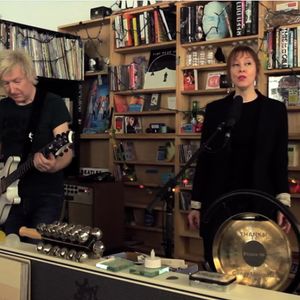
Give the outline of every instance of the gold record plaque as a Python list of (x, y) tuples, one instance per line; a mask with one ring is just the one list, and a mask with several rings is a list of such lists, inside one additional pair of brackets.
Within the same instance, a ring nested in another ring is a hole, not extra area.
[(291, 270), (292, 262), (290, 244), (286, 235), (276, 223), (264, 217), (253, 214), (242, 214), (232, 219), (228, 220), (222, 224), (214, 238), (213, 247), (213, 256), (215, 267), (218, 272), (236, 276), (238, 283), (247, 285), (276, 290), (282, 290), (287, 286), (287, 282), (292, 277)]

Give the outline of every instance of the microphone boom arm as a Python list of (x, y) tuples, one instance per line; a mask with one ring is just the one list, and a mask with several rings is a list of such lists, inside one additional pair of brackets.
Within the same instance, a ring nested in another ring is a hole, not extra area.
[(172, 257), (173, 240), (172, 236), (173, 232), (172, 228), (173, 218), (173, 205), (174, 207), (173, 198), (173, 189), (177, 184), (178, 180), (183, 176), (185, 172), (198, 157), (202, 152), (206, 150), (210, 150), (210, 143), (214, 140), (218, 133), (220, 133), (225, 128), (226, 124), (225, 122), (222, 122), (215, 130), (205, 143), (200, 144), (200, 146), (185, 164), (176, 175), (168, 180), (159, 190), (156, 194), (153, 201), (147, 206), (146, 211), (151, 214), (155, 205), (164, 198), (167, 204), (166, 207), (166, 223), (165, 230), (166, 230), (164, 246), (165, 248), (165, 253), (166, 257)]

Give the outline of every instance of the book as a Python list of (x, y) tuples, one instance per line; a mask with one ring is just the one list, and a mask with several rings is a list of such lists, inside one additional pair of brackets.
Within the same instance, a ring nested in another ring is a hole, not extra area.
[(180, 191), (180, 199), (179, 206), (181, 210), (185, 210), (186, 211), (190, 209), (191, 200), (192, 196), (190, 191)]
[(129, 97), (128, 104), (128, 111), (131, 112), (139, 112), (143, 111), (144, 101), (144, 96), (140, 95), (133, 95)]
[(194, 71), (192, 70), (184, 70), (183, 73), (183, 86), (184, 90), (195, 90), (195, 84)]
[(206, 89), (216, 89), (220, 88), (220, 76), (224, 74), (224, 72), (211, 72), (207, 74), (206, 87)]
[(227, 25), (225, 12), (225, 10), (227, 14), (226, 8), (227, 4), (220, 1), (212, 1), (204, 5), (204, 12), (202, 20), (204, 35), (205, 33), (205, 39), (208, 40), (213, 40), (225, 38), (229, 36), (229, 30)]
[(278, 100), (283, 102), (287, 105), (294, 106), (300, 105), (300, 75), (284, 75), (282, 76), (269, 76), (268, 79), (268, 95), (270, 98)]
[(168, 96), (167, 101), (167, 108), (172, 110), (176, 110), (176, 97), (174, 96)]
[(124, 153), (124, 157), (126, 161), (132, 161), (137, 160), (136, 150), (135, 149), (134, 142), (129, 140), (122, 142)]
[(164, 161), (166, 159), (167, 151), (166, 146), (164, 145), (159, 145), (158, 147), (156, 159), (159, 161)]
[(154, 89), (165, 88), (174, 88), (176, 85), (176, 48), (168, 48), (166, 49), (159, 49), (151, 50), (149, 62), (147, 70), (145, 74), (144, 89), (151, 89), (156, 88)]
[(125, 132), (124, 129), (124, 116), (114, 116), (114, 123), (113, 127), (114, 127), (116, 135), (117, 134), (123, 134)]
[(120, 95), (114, 95), (114, 108), (116, 113), (120, 113), (127, 112), (128, 110), (128, 105), (127, 101), (125, 97)]
[(125, 116), (124, 121), (124, 133), (130, 134), (135, 133), (142, 133), (142, 127), (141, 118), (137, 116)]
[(160, 109), (160, 94), (155, 94), (157, 93), (150, 95), (145, 95), (144, 100), (144, 106), (143, 110), (146, 111), (155, 111)]
[(108, 76), (100, 76), (91, 83), (88, 99), (88, 105), (84, 124), (83, 133), (102, 133), (109, 128), (108, 127), (110, 119), (109, 102), (109, 93)]

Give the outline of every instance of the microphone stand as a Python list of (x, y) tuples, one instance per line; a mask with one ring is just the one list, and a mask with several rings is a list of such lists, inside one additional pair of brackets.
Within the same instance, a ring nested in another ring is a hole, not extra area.
[(163, 245), (165, 250), (165, 257), (170, 258), (172, 257), (173, 243), (173, 218), (174, 198), (174, 194), (173, 190), (177, 184), (177, 183), (180, 178), (191, 165), (198, 157), (203, 151), (210, 151), (210, 144), (215, 138), (225, 127), (226, 123), (222, 122), (204, 144), (203, 142), (200, 146), (186, 163), (175, 176), (169, 179), (159, 190), (156, 195), (154, 199), (148, 206), (145, 210), (150, 214), (151, 214), (156, 203), (164, 199), (166, 202), (166, 208), (165, 229)]

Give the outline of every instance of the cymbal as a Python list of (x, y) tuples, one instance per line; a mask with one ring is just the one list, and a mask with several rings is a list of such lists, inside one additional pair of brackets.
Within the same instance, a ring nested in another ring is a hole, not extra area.
[(213, 242), (213, 259), (217, 272), (235, 275), (238, 283), (264, 288), (276, 290), (284, 290), (293, 274), (291, 274), (292, 259), (290, 243), (286, 235), (276, 223), (262, 216), (255, 214), (247, 214), (243, 213), (224, 222), (217, 232)]

